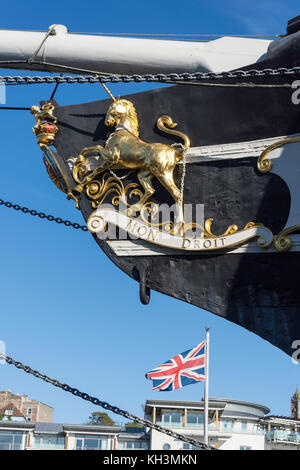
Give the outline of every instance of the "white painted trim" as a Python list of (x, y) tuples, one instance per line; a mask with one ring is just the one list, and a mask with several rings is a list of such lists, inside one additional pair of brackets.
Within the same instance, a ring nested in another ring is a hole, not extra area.
[[(253, 253), (278, 253), (278, 252), (273, 245), (268, 249), (259, 247), (255, 241), (244, 244), (245, 245), (238, 246), (230, 250), (223, 250), (194, 252), (185, 251), (183, 252), (179, 250), (165, 248), (140, 240), (111, 240), (107, 242), (117, 256), (161, 256), (166, 255), (171, 256), (192, 254), (190, 255), (200, 254), (202, 255), (215, 253), (216, 254), (230, 254)], [(290, 235), (292, 242), (292, 247), (288, 252), (300, 252), (300, 234)]]
[[(257, 157), (269, 146), (286, 138), (290, 138), (300, 136), (300, 133), (284, 136), (278, 136), (270, 138), (241, 142), (199, 147), (194, 147), (190, 148), (186, 155), (186, 162), (189, 163), (208, 162), (212, 161), (232, 159), (242, 158)], [(276, 154), (272, 153), (272, 158), (276, 158)], [(182, 164), (181, 160), (178, 164)]]

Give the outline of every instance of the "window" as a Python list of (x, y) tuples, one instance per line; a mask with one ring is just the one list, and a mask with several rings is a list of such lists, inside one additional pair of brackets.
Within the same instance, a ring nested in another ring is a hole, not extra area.
[(189, 412), (187, 414), (187, 426), (190, 427), (194, 427), (196, 428), (203, 427), (204, 423), (204, 417), (203, 413)]
[(119, 441), (118, 444), (118, 450), (147, 450), (148, 448), (148, 443), (144, 441)]
[(199, 448), (188, 443), (183, 443), (182, 449), (185, 450), (199, 450)]
[(163, 412), (162, 415), (162, 423), (166, 426), (182, 426), (182, 413), (178, 412)]
[(170, 450), (171, 449), (171, 445), (167, 443), (166, 442), (163, 446), (163, 450)]
[(77, 435), (76, 438), (76, 450), (100, 450), (107, 449), (107, 440), (108, 442), (107, 436), (87, 435)]
[[(34, 447), (42, 449), (63, 449), (65, 444), (65, 438), (64, 436), (52, 435), (36, 435), (34, 436), (34, 440), (33, 447)], [(31, 419), (29, 418), (28, 417), (27, 421)]]
[(247, 430), (247, 421), (243, 421), (241, 422), (242, 432), (246, 432)]
[(251, 447), (249, 446), (240, 446), (240, 450), (251, 450)]
[(13, 410), (5, 410), (4, 414), (8, 416), (11, 416), (13, 414)]
[(32, 414), (32, 409), (30, 408), (27, 409), (27, 414), (30, 414), (28, 415)]
[(0, 450), (21, 450), (23, 433), (22, 432), (12, 431), (0, 431)]
[(222, 420), (222, 430), (228, 432), (229, 432), (233, 431), (234, 427), (234, 421), (232, 420), (228, 420), (224, 419), (226, 420)]

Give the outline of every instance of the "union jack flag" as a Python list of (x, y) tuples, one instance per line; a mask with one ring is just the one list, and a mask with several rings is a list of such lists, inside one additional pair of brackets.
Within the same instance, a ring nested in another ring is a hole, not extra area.
[(177, 355), (164, 363), (158, 366), (146, 374), (146, 378), (153, 381), (153, 391), (157, 390), (162, 391), (169, 391), (181, 388), (184, 386), (201, 381), (205, 381), (205, 340), (193, 348), (189, 350)]

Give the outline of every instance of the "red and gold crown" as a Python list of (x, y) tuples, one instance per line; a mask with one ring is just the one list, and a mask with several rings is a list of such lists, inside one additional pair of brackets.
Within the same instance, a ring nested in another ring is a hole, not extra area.
[(50, 144), (54, 141), (57, 131), (58, 133), (58, 127), (52, 122), (47, 122), (49, 121), (38, 124), (40, 125), (34, 127), (33, 130), (36, 136), (38, 143)]
[(40, 108), (35, 105), (31, 107), (31, 112), (34, 116), (37, 124), (33, 127), (33, 131), (35, 134), (39, 145), (40, 144), (52, 144), (58, 131), (58, 127), (56, 126), (57, 118), (53, 114), (54, 109), (54, 105), (49, 101)]

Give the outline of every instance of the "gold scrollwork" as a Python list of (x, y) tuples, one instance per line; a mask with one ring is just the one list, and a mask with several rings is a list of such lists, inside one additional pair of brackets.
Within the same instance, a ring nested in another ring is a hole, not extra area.
[(210, 218), (205, 221), (204, 226), (204, 234), (205, 238), (219, 238), (234, 234), (238, 232), (239, 231), (244, 231), (250, 228), (262, 226), (261, 227), (265, 226), (263, 224), (259, 223), (250, 222), (241, 230), (239, 230), (238, 226), (235, 224), (230, 225), (225, 232), (219, 235), (214, 234), (212, 231), (211, 227), (214, 219)]
[(115, 206), (119, 206), (121, 201), (125, 206), (129, 207), (130, 205), (128, 201), (133, 197), (136, 196), (142, 197), (142, 191), (138, 187), (138, 183), (130, 183), (125, 186), (121, 180), (111, 176), (109, 172), (106, 170), (103, 174), (101, 181), (94, 179), (85, 186), (85, 190), (87, 195), (92, 201), (92, 206), (94, 209), (102, 205), (105, 200), (109, 194), (116, 193), (111, 202)]
[(266, 157), (273, 150), (284, 145), (291, 143), (300, 142), (300, 135), (299, 137), (287, 138), (277, 142), (267, 147), (259, 156), (257, 162), (257, 166), (259, 171), (263, 173), (269, 172), (272, 168), (272, 160)]
[(274, 237), (274, 245), (277, 250), (281, 252), (285, 252), (289, 251), (292, 246), (292, 242), (291, 238), (288, 237), (288, 235), (296, 231), (300, 231), (300, 224), (295, 224), (297, 225), (292, 226), (281, 231), (278, 235)]

